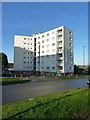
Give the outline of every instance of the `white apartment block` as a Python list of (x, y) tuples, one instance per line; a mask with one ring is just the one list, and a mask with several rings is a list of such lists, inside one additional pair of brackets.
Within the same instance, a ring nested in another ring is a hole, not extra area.
[(39, 71), (42, 73), (56, 73), (71, 74), (75, 71), (73, 69), (74, 65), (73, 50), (73, 31), (63, 26), (62, 26), (60, 27), (59, 27), (49, 31), (43, 33), (33, 34), (33, 36), (15, 36), (14, 41), (14, 49), (15, 47), (14, 54), (14, 70), (21, 71)]

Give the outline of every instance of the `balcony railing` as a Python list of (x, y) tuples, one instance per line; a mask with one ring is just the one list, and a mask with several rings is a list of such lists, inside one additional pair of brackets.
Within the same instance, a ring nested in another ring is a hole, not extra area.
[(63, 60), (63, 57), (57, 57), (58, 62), (59, 60)]
[(57, 62), (57, 66), (63, 66), (63, 62)]
[(62, 47), (62, 43), (58, 43), (57, 47), (58, 45), (58, 47)]
[(63, 52), (62, 49), (60, 50), (61, 49), (57, 50), (58, 55), (59, 54)]

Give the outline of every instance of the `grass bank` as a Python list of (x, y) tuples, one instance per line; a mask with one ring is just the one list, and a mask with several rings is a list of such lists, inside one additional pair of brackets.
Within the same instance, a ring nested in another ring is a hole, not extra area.
[(5, 81), (0, 81), (0, 84), (5, 85), (9, 84), (13, 84), (24, 83), (31, 81), (32, 80), (3, 80)]
[(72, 79), (85, 78), (90, 78), (90, 75), (82, 75), (78, 76), (60, 76), (60, 78), (67, 79)]
[(0, 79), (18, 79), (18, 77), (0, 77)]
[(50, 94), (43, 96), (39, 97), (35, 97), (35, 98), (22, 101), (5, 105), (2, 106), (2, 114), (3, 118), (2, 120), (6, 119), (9, 120), (24, 120), (32, 118), (56, 118), (54, 119), (61, 118), (75, 118), (77, 117), (79, 113), (87, 112), (88, 104), (88, 90), (87, 88), (83, 88), (79, 89), (80, 88), (74, 88), (76, 89), (72, 89), (56, 93)]
[(86, 78), (90, 78), (90, 75), (80, 75), (78, 76), (43, 76), (46, 77), (58, 77), (64, 79), (73, 79)]

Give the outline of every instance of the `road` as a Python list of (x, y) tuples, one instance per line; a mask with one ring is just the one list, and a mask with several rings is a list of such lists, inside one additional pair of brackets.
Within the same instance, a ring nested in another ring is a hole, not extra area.
[(86, 86), (86, 81), (89, 79), (84, 78), (86, 79), (65, 79), (55, 78), (51, 78), (47, 77), (49, 78), (32, 78), (32, 81), (27, 83), (18, 84), (8, 85), (3, 85), (2, 88), (2, 104), (6, 104), (18, 101), (27, 99), (32, 98), (37, 96), (41, 96), (47, 94), (56, 92), (61, 91), (68, 89), (74, 88), (78, 88)]

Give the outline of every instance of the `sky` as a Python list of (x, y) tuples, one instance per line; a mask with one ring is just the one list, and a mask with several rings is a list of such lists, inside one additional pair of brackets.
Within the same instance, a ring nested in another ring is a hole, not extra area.
[(53, 29), (63, 25), (72, 30), (73, 30), (74, 34), (74, 64), (81, 65), (83, 65), (83, 46), (87, 46), (85, 48), (85, 64), (88, 64), (88, 3), (86, 2), (3, 2), (2, 5), (2, 50), (8, 57), (8, 61), (10, 62), (14, 62), (14, 35), (22, 35), (31, 36), (33, 32), (34, 33), (45, 32), (45, 31)]

